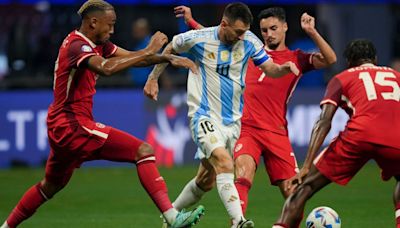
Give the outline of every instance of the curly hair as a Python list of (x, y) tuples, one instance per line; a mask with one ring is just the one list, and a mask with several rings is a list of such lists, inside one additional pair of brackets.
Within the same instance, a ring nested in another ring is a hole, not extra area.
[(372, 42), (368, 40), (364, 39), (358, 39), (351, 41), (346, 47), (343, 55), (344, 55), (349, 65), (349, 67), (352, 67), (360, 65), (364, 63), (372, 63), (375, 61), (376, 57), (376, 49)]

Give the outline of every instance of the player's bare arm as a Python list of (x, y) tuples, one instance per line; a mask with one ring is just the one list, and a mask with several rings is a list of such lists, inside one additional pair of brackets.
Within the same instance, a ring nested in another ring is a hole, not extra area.
[(266, 61), (259, 66), (261, 69), (268, 77), (277, 78), (281, 77), (291, 72), (295, 74), (295, 75), (299, 75), (299, 70), (295, 64), (293, 62), (289, 61), (281, 65), (274, 63), (272, 59), (270, 59)]
[(183, 17), (186, 24), (192, 29), (200, 29), (204, 28), (204, 26), (198, 23), (192, 16), (191, 10), (189, 7), (182, 5), (174, 8), (174, 12), (176, 17), (179, 18)]
[(313, 55), (313, 57), (312, 62), (315, 68), (318, 69), (324, 68), (336, 63), (337, 59), (336, 55), (334, 51), (331, 47), (326, 41), (319, 33), (315, 27), (315, 18), (311, 16), (306, 13), (303, 13), (301, 17), (301, 27), (314, 42), (321, 52)]
[(303, 166), (298, 174), (289, 180), (286, 184), (285, 188), (290, 189), (302, 183), (303, 178), (307, 175), (312, 165), (314, 159), (316, 155), (324, 141), (331, 128), (331, 123), (334, 115), (338, 107), (329, 103), (325, 103), (327, 104), (323, 104), (320, 116), (318, 121), (314, 125), (306, 157)]
[[(160, 76), (165, 69), (168, 65), (168, 63), (164, 63), (160, 64), (157, 64), (149, 75), (146, 83), (143, 90), (145, 96), (146, 96), (153, 100), (157, 100), (159, 88), (158, 85), (158, 80)], [(172, 43), (169, 43), (161, 54), (166, 55), (173, 53)]]

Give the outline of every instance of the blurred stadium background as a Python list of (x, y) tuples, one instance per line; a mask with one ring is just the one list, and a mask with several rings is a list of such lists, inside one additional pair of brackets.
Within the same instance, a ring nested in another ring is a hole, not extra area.
[[(70, 0), (0, 0), (0, 221), (5, 218), (24, 191), (43, 176), (43, 166), (49, 150), (47, 141), (45, 120), (48, 106), (52, 100), (53, 69), (59, 46), (66, 35), (80, 24), (80, 20), (76, 12), (83, 1)], [(316, 18), (316, 26), (337, 53), (338, 62), (331, 68), (306, 74), (299, 84), (291, 100), (288, 112), (289, 130), (294, 149), (300, 162), (304, 158), (312, 127), (319, 112), (318, 104), (323, 95), (326, 82), (345, 67), (342, 52), (347, 42), (355, 38), (368, 38), (374, 42), (378, 50), (379, 63), (400, 70), (400, 1), (354, 0), (282, 0), (248, 0), (242, 2), (248, 3), (255, 18), (261, 10), (270, 6), (282, 6), (286, 10), (288, 23), (287, 44), (291, 49), (300, 48), (306, 51), (315, 51), (315, 46), (300, 27), (300, 16), (305, 11)], [(95, 99), (94, 112), (96, 120), (131, 133), (149, 142), (154, 146), (159, 165), (165, 167), (161, 171), (166, 178), (169, 186), (171, 198), (175, 198), (186, 182), (195, 174), (197, 161), (192, 158), (196, 148), (192, 142), (186, 116), (186, 71), (169, 68), (161, 78), (162, 92), (158, 103), (151, 102), (142, 95), (142, 87), (151, 69), (141, 68), (126, 71), (117, 76), (99, 79)], [(90, 162), (77, 172), (70, 185), (57, 198), (40, 209), (38, 215), (21, 226), (25, 227), (159, 227), (158, 211), (144, 194), (134, 173), (126, 167), (109, 162)], [(182, 19), (176, 19), (173, 13), (173, 6), (184, 4), (191, 7), (194, 18), (204, 25), (218, 25), (224, 6), (231, 1), (221, 0), (113, 0), (118, 19), (112, 41), (122, 47), (131, 50), (144, 47), (151, 34), (158, 30), (165, 32), (171, 40), (173, 35), (188, 30)], [(327, 205), (335, 209), (342, 218), (344, 227), (395, 227), (391, 198), (393, 182), (383, 183), (379, 181), (379, 170), (372, 162), (347, 188), (332, 186), (318, 194), (308, 205), (306, 215), (314, 206)], [(249, 217), (254, 219), (258, 227), (269, 227), (277, 217), (283, 202), (278, 190), (269, 186), (269, 182), (261, 167), (250, 196)], [(228, 227), (228, 219), (215, 191), (206, 196), (204, 203), (209, 212), (198, 227)], [(339, 112), (336, 116), (328, 141), (342, 129), (347, 119), (345, 112)], [(258, 21), (254, 21), (251, 30), (259, 36)]]

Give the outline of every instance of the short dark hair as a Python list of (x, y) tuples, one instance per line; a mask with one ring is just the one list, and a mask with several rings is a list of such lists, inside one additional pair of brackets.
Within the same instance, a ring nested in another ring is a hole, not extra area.
[(113, 6), (107, 2), (102, 0), (88, 0), (81, 6), (77, 13), (79, 14), (82, 19), (84, 18), (89, 14), (93, 12), (99, 11), (114, 10)]
[(248, 24), (252, 24), (253, 20), (253, 17), (251, 12), (249, 8), (246, 4), (239, 2), (234, 2), (236, 3), (231, 3), (225, 7), (224, 14), (223, 12), (224, 17), (227, 17), (231, 22), (235, 22), (237, 20), (241, 20), (243, 23)]
[(262, 10), (259, 14), (258, 17), (259, 20), (265, 19), (270, 17), (274, 17), (279, 19), (280, 21), (285, 22), (286, 22), (286, 13), (284, 9), (280, 7), (273, 7)]
[(358, 66), (364, 63), (372, 63), (375, 61), (377, 53), (376, 54), (376, 49), (372, 42), (368, 40), (364, 39), (356, 39), (347, 44), (347, 45), (344, 52), (344, 56), (346, 59), (350, 67)]

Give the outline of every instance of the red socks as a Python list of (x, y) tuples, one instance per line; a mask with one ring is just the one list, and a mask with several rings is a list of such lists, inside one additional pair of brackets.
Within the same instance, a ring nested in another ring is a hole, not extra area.
[(155, 164), (155, 155), (146, 156), (137, 161), (136, 163), (138, 175), (141, 183), (160, 211), (164, 212), (173, 207), (169, 198), (168, 193), (167, 187), (164, 180), (162, 176), (160, 176), (159, 172)]
[(252, 184), (248, 179), (244, 178), (237, 178), (235, 181), (235, 185), (239, 194), (239, 197), (241, 201), (241, 205), (243, 214), (244, 216), (247, 208), (248, 200), (248, 193), (252, 185)]
[(40, 190), (41, 184), (39, 183), (29, 188), (31, 189), (27, 190), (21, 199), (11, 213), (7, 219), (7, 224), (8, 222), (9, 227), (13, 228), (15, 227), (28, 218), (33, 215), (38, 207), (39, 207), (47, 200), (44, 195)]

